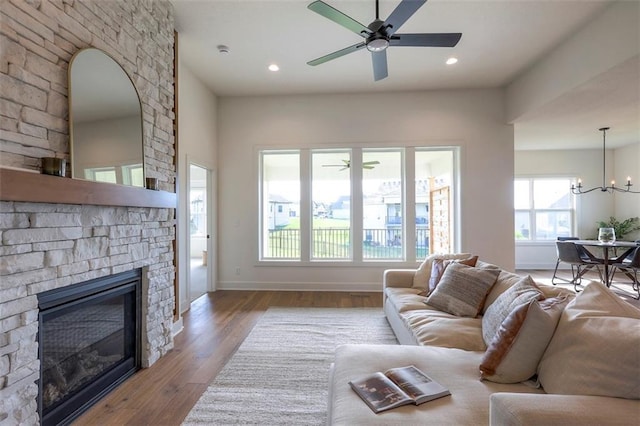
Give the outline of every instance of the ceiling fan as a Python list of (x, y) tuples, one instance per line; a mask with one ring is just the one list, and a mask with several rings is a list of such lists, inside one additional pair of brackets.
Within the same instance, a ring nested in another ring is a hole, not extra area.
[[(341, 167), (340, 171), (345, 170), (350, 168), (350, 160), (340, 160), (344, 163), (342, 164), (331, 164), (323, 165), (323, 167)], [(380, 164), (380, 162), (376, 160), (374, 161), (367, 161), (362, 163), (362, 168), (365, 169), (373, 169), (376, 165)]]
[(320, 0), (317, 0), (308, 5), (309, 9), (354, 32), (364, 38), (364, 41), (310, 61), (306, 64), (315, 66), (365, 48), (371, 52), (375, 82), (388, 76), (386, 49), (391, 46), (436, 47), (455, 47), (462, 35), (461, 33), (433, 33), (397, 34), (396, 31), (428, 0), (402, 0), (388, 18), (384, 21), (379, 19), (379, 0), (376, 0), (376, 19), (367, 26), (364, 25)]

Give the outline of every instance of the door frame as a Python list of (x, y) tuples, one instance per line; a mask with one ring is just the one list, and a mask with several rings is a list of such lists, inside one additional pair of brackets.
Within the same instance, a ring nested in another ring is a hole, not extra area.
[(190, 196), (191, 186), (191, 165), (205, 169), (206, 175), (206, 210), (207, 232), (208, 238), (206, 239), (207, 261), (206, 292), (212, 292), (216, 290), (217, 265), (214, 261), (217, 259), (216, 250), (217, 231), (215, 227), (217, 222), (215, 219), (216, 213), (216, 200), (215, 183), (216, 185), (215, 171), (207, 166), (193, 161), (187, 156), (186, 163), (186, 205), (185, 236), (185, 251), (187, 258), (186, 263), (189, 267), (186, 277), (186, 282), (185, 291), (190, 304), (191, 277), (190, 270), (191, 248), (190, 218), (191, 216)]

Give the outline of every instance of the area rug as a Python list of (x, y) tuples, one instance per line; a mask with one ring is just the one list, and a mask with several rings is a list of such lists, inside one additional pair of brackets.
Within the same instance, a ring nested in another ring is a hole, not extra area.
[(261, 318), (237, 351), (214, 380), (184, 420), (184, 425), (326, 425), (329, 367), (334, 358), (335, 348), (341, 344), (354, 343), (398, 344), (381, 308), (270, 308)]

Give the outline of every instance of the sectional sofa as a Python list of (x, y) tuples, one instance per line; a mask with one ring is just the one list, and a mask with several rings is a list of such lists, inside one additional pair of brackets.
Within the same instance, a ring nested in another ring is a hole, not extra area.
[[(577, 295), (570, 291), (533, 282), (530, 277), (518, 276), (464, 254), (429, 256), (417, 270), (387, 270), (383, 277), (384, 311), (401, 345), (345, 345), (338, 348), (330, 379), (328, 423), (335, 425), (411, 425), (416, 424), (453, 425), (625, 425), (640, 424), (640, 311), (598, 283), (589, 284)], [(451, 391), (451, 395), (417, 406), (410, 405), (374, 414), (348, 386), (350, 380), (390, 368), (414, 364)]]

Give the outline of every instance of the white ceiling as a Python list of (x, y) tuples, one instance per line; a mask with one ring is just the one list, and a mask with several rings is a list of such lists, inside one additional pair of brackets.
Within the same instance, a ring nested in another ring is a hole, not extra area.
[[(464, 35), (455, 48), (390, 47), (388, 51), (389, 78), (373, 82), (370, 54), (364, 49), (315, 67), (308, 66), (306, 62), (361, 41), (359, 36), (307, 9), (310, 0), (173, 0), (180, 43), (180, 55), (191, 71), (219, 96), (302, 94), (428, 90), (441, 89), (497, 88), (506, 86), (578, 29), (603, 12), (612, 1), (571, 0), (429, 0), (400, 28), (399, 33), (460, 32)], [(610, 126), (607, 145), (613, 147), (640, 141), (640, 68), (637, 60), (619, 67), (563, 96), (516, 123), (516, 149), (598, 148), (602, 145), (598, 127)], [(365, 25), (375, 20), (375, 0), (324, 0), (329, 4)], [(386, 19), (400, 0), (380, 0), (380, 19)], [(277, 63), (281, 69), (277, 74), (266, 70), (269, 63)], [(449, 56), (456, 56), (460, 61), (451, 67), (444, 64)], [(217, 45), (227, 45), (231, 52), (224, 54), (218, 52)]]

